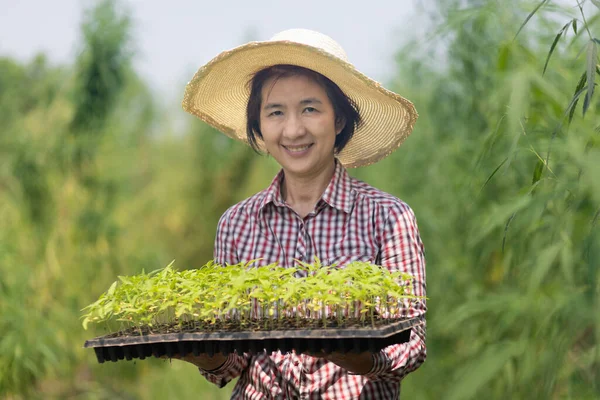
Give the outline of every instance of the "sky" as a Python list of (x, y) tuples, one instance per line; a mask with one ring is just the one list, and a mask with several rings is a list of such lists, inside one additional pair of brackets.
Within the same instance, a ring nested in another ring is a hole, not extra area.
[[(132, 12), (136, 50), (135, 68), (155, 90), (168, 97), (179, 96), (197, 69), (221, 52), (245, 43), (248, 39), (267, 40), (277, 32), (292, 28), (304, 28), (316, 30), (329, 35), (345, 49), (350, 61), (362, 72), (380, 82), (390, 80), (394, 65), (394, 54), (412, 33), (422, 30), (423, 20), (415, 17), (420, 0), (306, 0), (302, 1), (238, 0), (122, 0)], [(94, 4), (94, 0), (0, 0), (0, 56), (10, 56), (25, 61), (43, 51), (52, 63), (72, 63), (80, 47), (79, 33), (83, 10)]]

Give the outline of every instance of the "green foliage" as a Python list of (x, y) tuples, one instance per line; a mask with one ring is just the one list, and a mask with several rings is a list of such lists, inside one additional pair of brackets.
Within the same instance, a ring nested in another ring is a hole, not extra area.
[[(314, 265), (302, 263), (301, 268), (283, 268), (274, 264), (258, 268), (252, 266), (253, 262), (224, 266), (210, 262), (196, 270), (175, 271), (170, 265), (162, 270), (130, 276), (120, 276), (97, 301), (84, 308), (83, 327), (87, 329), (89, 322), (98, 323), (118, 320), (122, 325), (150, 331), (161, 325), (176, 323), (183, 328), (192, 326), (196, 329), (205, 330), (219, 322), (227, 321), (236, 325), (241, 331), (252, 324), (253, 328), (275, 329), (289, 327), (289, 323), (282, 323), (283, 318), (314, 319), (323, 323), (310, 326), (325, 327), (330, 323), (328, 317), (335, 318), (338, 328), (352, 323), (375, 324), (375, 314), (394, 319), (401, 318), (410, 300), (417, 297), (411, 295), (413, 278), (402, 272), (390, 272), (382, 267), (362, 262), (354, 262), (342, 269), (331, 266), (321, 266), (318, 260)], [(298, 274), (301, 269), (309, 272), (305, 278)]]
[(71, 126), (75, 134), (85, 134), (102, 127), (116, 103), (121, 89), (124, 85), (126, 77), (126, 72), (131, 56), (129, 46), (129, 17), (119, 14), (114, 0), (105, 0), (87, 13), (86, 19), (82, 25), (82, 32), (86, 45), (78, 60), (77, 89), (75, 93), (77, 100), (76, 106)]
[[(596, 93), (592, 96), (586, 114), (581, 100), (588, 93), (587, 78), (591, 61), (576, 54), (589, 46), (590, 39), (597, 35), (598, 14), (587, 20), (578, 7), (562, 9), (551, 2), (468, 1), (459, 6), (436, 0), (442, 19), (436, 20), (444, 36), (424, 49), (412, 48), (414, 56), (407, 60), (408, 49), (400, 53), (399, 62), (403, 72), (419, 71), (423, 79), (407, 80), (400, 74), (396, 89), (414, 100), (421, 116), (415, 132), (401, 151), (359, 175), (407, 200), (418, 216), (428, 262), (428, 361), (403, 383), (403, 396), (426, 399), (517, 398), (540, 399), (559, 398), (588, 399), (600, 397), (599, 304), (600, 281), (598, 275), (600, 241), (595, 216), (600, 208), (600, 165), (598, 103)], [(434, 70), (429, 54), (440, 54), (434, 44), (444, 42), (447, 69)], [(419, 172), (389, 175), (384, 170)], [(576, 30), (562, 29), (569, 20)], [(556, 43), (557, 31), (563, 36)]]

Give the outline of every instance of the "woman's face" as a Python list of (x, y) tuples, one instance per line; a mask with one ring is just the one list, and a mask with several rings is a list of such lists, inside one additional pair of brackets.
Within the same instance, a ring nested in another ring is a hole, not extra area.
[(260, 127), (266, 149), (282, 167), (287, 174), (296, 177), (308, 177), (316, 175), (330, 167), (334, 159), (334, 147), (336, 135), (342, 130), (343, 126), (336, 127), (333, 107), (324, 89), (318, 83), (307, 77), (300, 75), (288, 77), (274, 78), (265, 82), (262, 89), (262, 101), (260, 113)]

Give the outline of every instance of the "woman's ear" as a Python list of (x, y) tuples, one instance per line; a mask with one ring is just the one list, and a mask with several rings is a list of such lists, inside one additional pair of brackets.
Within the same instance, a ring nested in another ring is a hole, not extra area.
[(336, 131), (336, 135), (340, 134), (343, 129), (345, 128), (346, 122), (346, 121), (344, 117), (337, 117), (336, 120), (335, 127)]

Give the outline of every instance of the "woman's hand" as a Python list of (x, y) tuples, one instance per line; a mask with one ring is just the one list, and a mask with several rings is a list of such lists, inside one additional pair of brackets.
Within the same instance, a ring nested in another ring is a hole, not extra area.
[[(207, 371), (215, 370), (222, 366), (227, 360), (227, 356), (225, 356), (220, 353), (214, 354), (212, 357), (207, 354), (199, 354), (197, 357), (190, 353), (182, 357), (177, 354), (173, 355), (170, 359), (176, 359), (188, 362), (196, 366), (197, 367)], [(163, 358), (170, 358), (165, 356), (160, 357)]]

